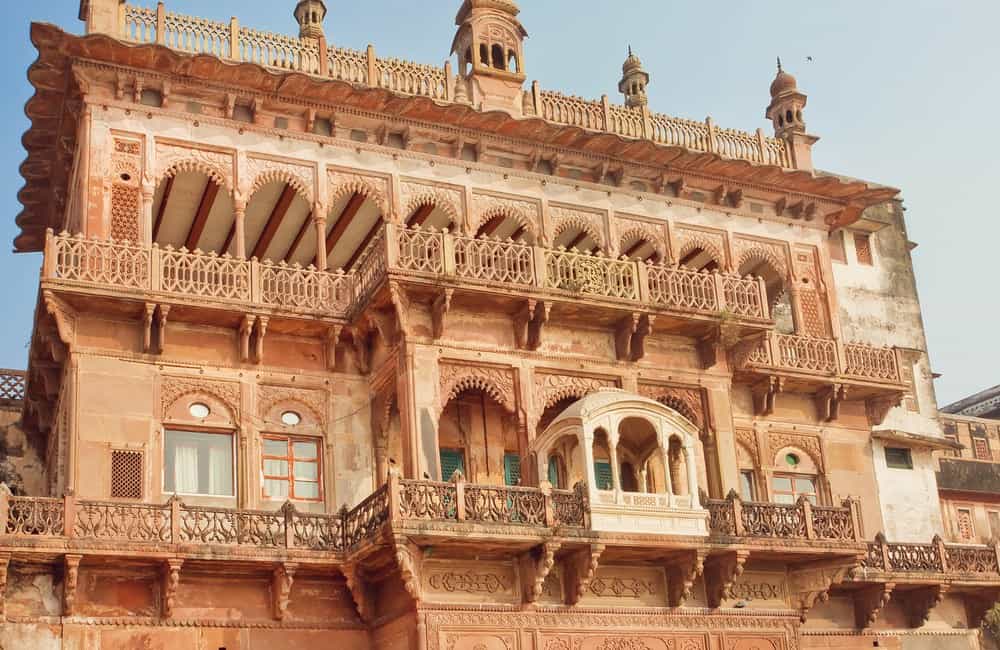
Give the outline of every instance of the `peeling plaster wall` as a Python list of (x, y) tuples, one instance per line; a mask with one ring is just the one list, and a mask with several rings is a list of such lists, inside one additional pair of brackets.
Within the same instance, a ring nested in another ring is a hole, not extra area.
[(46, 492), (46, 477), (45, 466), (39, 452), (20, 425), (21, 411), (21, 403), (0, 405), (0, 482), (6, 483), (15, 494), (31, 496), (44, 496)]
[[(833, 263), (833, 270), (843, 341), (905, 348), (903, 374), (904, 378), (912, 375), (912, 392), (905, 397), (902, 405), (892, 409), (880, 428), (941, 437), (923, 322), (901, 202), (895, 201), (871, 208), (864, 213), (867, 219), (887, 223), (886, 227), (869, 235), (874, 263), (869, 266), (858, 262), (853, 232), (845, 232), (846, 263)], [(873, 439), (871, 448), (882, 510), (883, 529), (889, 540), (926, 542), (943, 530), (934, 474), (935, 465), (930, 452), (912, 449), (914, 466), (913, 470), (889, 470), (885, 465), (884, 443)]]

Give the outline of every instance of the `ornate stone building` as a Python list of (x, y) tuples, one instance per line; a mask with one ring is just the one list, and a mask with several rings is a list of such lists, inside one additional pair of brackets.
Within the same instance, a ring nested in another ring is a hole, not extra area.
[(35, 23), (32, 84), (17, 251), (43, 254), (28, 372), (3, 375), (6, 490), (0, 489), (0, 646), (7, 648), (303, 648), (459, 650), (789, 650), (815, 648), (979, 648), (979, 623), (1000, 589), (997, 546), (946, 543), (935, 481), (936, 450), (950, 448), (940, 429), (898, 190), (814, 169), (804, 92), (779, 68), (766, 111), (774, 136), (670, 117), (650, 109), (645, 88), (655, 80), (631, 52), (618, 85), (624, 100), (586, 101), (526, 83), (525, 32), (514, 0), (465, 0), (458, 11), (452, 61), (438, 68), (340, 48), (324, 36), (325, 2), (303, 0), (294, 7), (298, 38), (109, 0), (82, 0), (83, 36)]

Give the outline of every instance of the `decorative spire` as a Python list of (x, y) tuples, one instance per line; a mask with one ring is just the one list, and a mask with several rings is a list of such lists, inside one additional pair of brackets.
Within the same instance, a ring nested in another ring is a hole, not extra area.
[(783, 72), (782, 63), (779, 55), (777, 58), (777, 71), (779, 74)]
[(633, 53), (632, 46), (628, 45), (628, 56), (622, 67), (623, 75), (619, 83), (619, 90), (625, 97), (627, 107), (636, 108), (649, 104), (646, 92), (646, 88), (650, 81), (650, 75), (643, 69), (641, 59)]

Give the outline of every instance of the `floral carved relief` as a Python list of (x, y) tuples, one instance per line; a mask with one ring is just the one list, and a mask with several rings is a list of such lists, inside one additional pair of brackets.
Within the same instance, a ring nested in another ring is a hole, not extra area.
[(208, 395), (213, 397), (231, 410), (232, 418), (238, 421), (241, 411), (240, 384), (233, 382), (219, 381), (195, 378), (164, 376), (162, 380), (160, 391), (161, 417), (166, 417), (167, 413), (175, 403), (183, 397), (191, 395)]
[(379, 176), (360, 174), (331, 168), (328, 172), (329, 196), (328, 206), (333, 206), (343, 197), (355, 194), (361, 194), (377, 204), (384, 217), (389, 217), (391, 213), (390, 206), (390, 192), (388, 179)]
[(264, 385), (258, 387), (258, 413), (260, 418), (266, 419), (271, 412), (276, 406), (286, 404), (300, 404), (308, 409), (315, 422), (322, 426), (326, 424), (327, 400), (327, 394), (323, 391), (280, 386)]
[(450, 401), (466, 390), (481, 390), (511, 413), (516, 411), (516, 396), (514, 368), (471, 365), (458, 362), (442, 362), (439, 369), (441, 402), (442, 408)]
[(473, 231), (477, 231), (480, 227), (496, 217), (503, 217), (514, 220), (528, 232), (537, 237), (540, 220), (540, 208), (536, 202), (479, 194), (474, 194), (473, 199)]
[(767, 437), (768, 447), (768, 458), (772, 461), (779, 451), (788, 447), (794, 447), (800, 449), (809, 455), (821, 472), (824, 468), (823, 457), (820, 439), (818, 436), (770, 432)]
[(233, 154), (225, 153), (158, 142), (155, 147), (156, 161), (156, 180), (175, 175), (182, 172), (199, 172), (208, 176), (219, 185), (224, 187), (231, 192), (233, 188)]
[(313, 169), (309, 166), (271, 160), (262, 158), (248, 157), (246, 167), (248, 186), (247, 196), (252, 196), (260, 189), (271, 182), (278, 181), (285, 182), (296, 190), (300, 196), (311, 204), (314, 200), (315, 175)]
[(445, 186), (438, 186), (404, 181), (400, 183), (401, 204), (403, 209), (403, 217), (407, 218), (422, 206), (431, 205), (445, 212), (454, 224), (461, 224), (462, 218), (463, 192), (456, 188)]

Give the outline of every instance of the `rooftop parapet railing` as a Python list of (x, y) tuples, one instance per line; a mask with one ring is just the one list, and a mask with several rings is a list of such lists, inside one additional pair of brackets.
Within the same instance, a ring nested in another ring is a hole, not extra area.
[(860, 504), (856, 499), (847, 499), (838, 507), (815, 505), (803, 497), (796, 504), (784, 504), (743, 501), (734, 491), (724, 500), (707, 500), (705, 505), (709, 513), (709, 528), (713, 535), (724, 537), (739, 537), (835, 541), (861, 543), (862, 539)]
[(841, 376), (869, 381), (900, 383), (901, 379), (896, 349), (857, 343), (845, 344), (837, 340), (769, 332), (759, 345), (751, 349), (741, 364), (745, 367), (758, 366), (825, 376)]
[[(161, 2), (155, 9), (125, 4), (120, 32), (123, 39), (133, 43), (157, 43), (188, 54), (207, 54), (234, 61), (251, 63), (283, 71), (294, 71), (371, 88), (383, 88), (400, 94), (427, 97), (439, 102), (455, 102), (455, 79), (449, 62), (440, 67), (391, 58), (378, 58), (370, 45), (365, 52), (327, 46), (324, 40), (306, 39), (242, 27), (236, 18), (226, 22), (208, 20), (167, 11)], [(649, 112), (647, 107), (634, 109), (606, 100), (592, 101), (552, 91), (542, 91), (536, 82), (525, 98), (525, 113), (559, 124), (708, 153), (715, 153), (723, 157), (789, 168), (794, 166), (786, 142), (778, 138), (766, 137), (760, 129), (755, 133), (719, 128), (709, 119), (699, 122)]]
[(939, 537), (935, 537), (930, 544), (918, 543), (902, 543), (888, 542), (883, 534), (879, 532), (874, 542), (868, 543), (866, 555), (862, 565), (862, 570), (878, 571), (891, 573), (984, 574), (992, 576), (1000, 575), (1000, 544), (984, 545), (969, 545), (947, 544)]
[(0, 403), (7, 402), (18, 402), (23, 401), (25, 397), (26, 375), (24, 371), (4, 369), (0, 369)]

